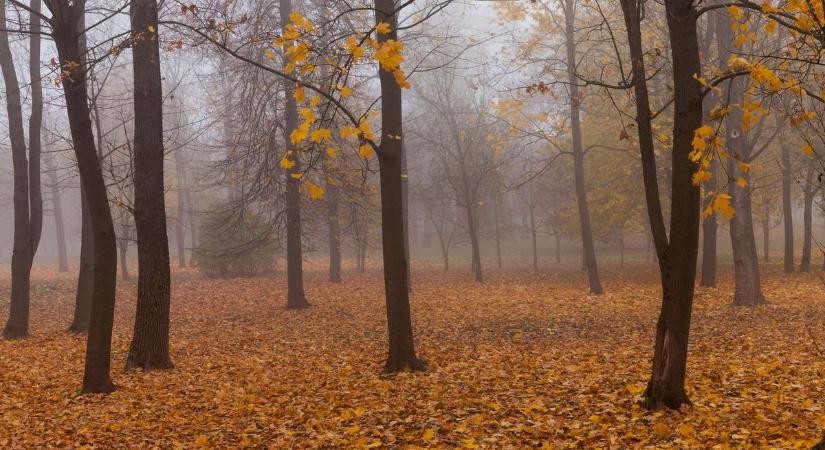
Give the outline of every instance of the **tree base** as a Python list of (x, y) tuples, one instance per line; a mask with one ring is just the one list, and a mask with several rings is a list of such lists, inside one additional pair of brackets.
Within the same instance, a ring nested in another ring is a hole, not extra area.
[(399, 358), (390, 358), (385, 362), (384, 372), (387, 373), (414, 372), (421, 372), (429, 370), (426, 361), (413, 356), (412, 359), (406, 358), (403, 359)]
[(822, 440), (811, 448), (810, 450), (825, 450), (825, 440)]
[(287, 307), (287, 309), (304, 309), (309, 307), (312, 306), (307, 300), (302, 298), (303, 299), (297, 300), (288, 300)]
[(76, 323), (72, 323), (67, 330), (69, 333), (76, 334), (84, 334), (88, 332), (89, 326), (87, 325), (81, 325)]
[(679, 410), (681, 406), (686, 405), (691, 406), (692, 404), (685, 391), (683, 390), (677, 393), (656, 392), (648, 388), (641, 403), (644, 408), (654, 411), (668, 409)]
[(734, 296), (734, 300), (733, 302), (734, 306), (748, 306), (752, 307), (764, 305), (771, 303), (761, 294), (755, 300), (749, 299), (744, 299)]
[(124, 370), (128, 371), (141, 370), (145, 371), (166, 370), (173, 369), (174, 365), (168, 356), (150, 355), (143, 357), (134, 356), (130, 354), (127, 358)]
[(100, 380), (90, 381), (84, 380), (83, 386), (81, 392), (83, 394), (106, 394), (114, 392), (116, 389), (115, 385), (114, 385), (109, 378), (105, 380)]
[(2, 335), (4, 339), (11, 340), (19, 340), (24, 339), (28, 337), (28, 330), (23, 328), (7, 324), (3, 331)]

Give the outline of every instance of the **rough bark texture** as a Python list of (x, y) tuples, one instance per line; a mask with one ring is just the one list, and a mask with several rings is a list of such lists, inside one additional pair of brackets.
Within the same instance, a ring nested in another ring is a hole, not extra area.
[(49, 0), (47, 4), (54, 18), (52, 22), (53, 36), (58, 52), (60, 64), (64, 71), (62, 82), (73, 144), (94, 234), (94, 256), (95, 264), (89, 332), (86, 351), (86, 358), (82, 391), (86, 393), (100, 393), (114, 391), (114, 386), (110, 378), (110, 355), (115, 298), (117, 255), (114, 228), (108, 201), (106, 187), (98, 157), (90, 117), (86, 77), (80, 43), (79, 25), (85, 12), (85, 1), (79, 0), (71, 3), (55, 0)]
[(30, 58), (29, 62), (31, 90), (31, 115), (29, 119), (29, 190), (31, 256), (33, 260), (37, 251), (42, 234), (43, 220), (43, 205), (41, 181), (41, 133), (43, 125), (43, 110), (44, 106), (42, 88), (42, 83), (40, 70), (41, 64), (41, 20), (39, 16), (41, 9), (41, 0), (31, 0), (30, 5), (31, 10), (30, 17)]
[[(391, 72), (378, 68), (381, 88), (382, 136), (378, 151), (380, 176), (383, 256), (385, 289), (389, 343), (389, 354), (385, 366), (386, 372), (394, 372), (426, 369), (426, 364), (417, 358), (415, 352), (409, 298), (407, 256), (405, 248), (403, 207), (402, 170), (402, 142), (397, 139), (387, 138), (387, 136), (400, 136), (404, 139), (402, 123), (402, 91)], [(390, 25), (392, 32), (378, 36), (379, 42), (398, 38), (397, 33), (398, 18), (394, 11), (394, 0), (375, 0), (376, 16), (376, 23), (385, 22)]]
[(138, 257), (138, 292), (134, 331), (126, 362), (126, 369), (140, 368), (146, 370), (167, 369), (173, 367), (169, 355), (170, 267), (164, 189), (164, 159), (162, 109), (163, 96), (161, 82), (159, 46), (157, 31), (158, 12), (156, 0), (131, 0), (130, 7), (133, 45), (132, 50), (133, 55), (135, 128), (134, 141), (134, 186), (135, 206), (134, 210)]
[(3, 331), (3, 336), (8, 339), (24, 338), (28, 335), (30, 292), (30, 273), (33, 254), (29, 202), (29, 164), (26, 145), (19, 84), (9, 43), (5, 13), (5, 0), (0, 5), (0, 59), (0, 68), (4, 81), (13, 169), (13, 191), (14, 225), (13, 250), (11, 268), (11, 293), (9, 317)]
[(574, 175), (577, 204), (580, 221), (584, 264), (587, 270), (590, 289), (591, 294), (603, 294), (596, 258), (585, 182), (584, 165), (584, 152), (582, 142), (580, 119), (580, 105), (581, 99), (578, 89), (578, 80), (576, 76), (575, 9), (577, 4), (575, 0), (565, 0), (564, 12), (565, 16), (565, 32), (566, 40), (568, 88), (570, 107), (574, 165)]
[[(306, 308), (309, 304), (305, 295), (303, 279), (302, 235), (301, 222), (300, 179), (293, 176), (301, 173), (301, 168), (299, 151), (295, 149), (290, 159), (294, 162), (294, 166), (286, 171), (286, 213), (287, 235), (287, 308), (293, 309)], [(286, 98), (284, 115), (285, 123), (285, 135), (287, 148), (291, 148), (290, 135), (298, 126), (298, 112), (297, 105), (294, 95), (294, 83), (287, 80), (285, 91)], [(292, 11), (292, 0), (280, 0), (280, 10), (281, 24), (284, 31), (290, 22), (289, 16)]]
[(784, 249), (783, 264), (785, 273), (794, 273), (794, 240), (793, 217), (792, 201), (791, 184), (792, 176), (791, 172), (792, 168), (790, 156), (790, 152), (787, 145), (781, 143), (782, 195), (783, 224), (784, 228)]
[(692, 182), (692, 176), (699, 167), (688, 158), (692, 148), (693, 133), (702, 123), (701, 85), (692, 77), (701, 71), (696, 29), (697, 13), (692, 3), (685, 0), (666, 0), (665, 3), (673, 64), (674, 116), (671, 189), (672, 205), (669, 243), (660, 204), (648, 93), (645, 79), (644, 56), (640, 27), (641, 11), (636, 0), (622, 0), (621, 4), (627, 29), (632, 62), (632, 71), (637, 111), (637, 121), (648, 215), (661, 273), (663, 293), (662, 306), (657, 326), (651, 377), (644, 394), (644, 405), (649, 409), (676, 408), (689, 402), (684, 386), (686, 371), (689, 333), (698, 249), (700, 190)]

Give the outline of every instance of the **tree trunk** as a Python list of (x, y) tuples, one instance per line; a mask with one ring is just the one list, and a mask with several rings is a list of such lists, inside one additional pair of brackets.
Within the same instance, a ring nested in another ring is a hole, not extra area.
[[(742, 108), (734, 107), (724, 118), (726, 132), (725, 141), (732, 156), (728, 161), (728, 190), (735, 213), (730, 220), (730, 234), (733, 252), (735, 285), (734, 304), (751, 306), (764, 303), (765, 299), (761, 289), (759, 263), (753, 226), (751, 189), (749, 184), (750, 174), (741, 169), (738, 162), (750, 163), (752, 150), (744, 124)], [(733, 36), (729, 19), (717, 21), (717, 35), (720, 60), (727, 61), (732, 52)], [(740, 105), (744, 104), (745, 79), (733, 78), (723, 85), (723, 97), (731, 104)], [(745, 186), (740, 186), (739, 180), (744, 180)]]
[(84, 188), (81, 186), (80, 192), (81, 198), (81, 250), (79, 260), (79, 271), (73, 320), (69, 328), (69, 332), (78, 333), (88, 332), (91, 313), (94, 284), (94, 233)]
[(814, 167), (809, 162), (809, 167), (806, 174), (805, 185), (803, 189), (803, 196), (804, 210), (803, 221), (804, 225), (803, 232), (803, 244), (801, 260), (799, 268), (799, 272), (810, 272), (811, 268), (812, 236), (812, 223), (813, 201), (815, 194), (813, 183)]
[(594, 294), (604, 294), (599, 276), (592, 233), (585, 181), (584, 166), (584, 153), (582, 142), (580, 119), (580, 105), (581, 99), (578, 89), (578, 80), (576, 76), (576, 70), (575, 13), (576, 0), (565, 0), (565, 31), (566, 41), (568, 86), (569, 94), (573, 148), (575, 186), (578, 210), (580, 219), (584, 263), (587, 268), (590, 290)]
[(792, 176), (791, 171), (792, 169), (790, 156), (790, 152), (786, 144), (780, 142), (781, 148), (782, 195), (783, 224), (784, 228), (784, 252), (783, 257), (785, 273), (794, 273), (794, 240), (793, 217), (791, 185)]
[(186, 268), (187, 264), (185, 242), (185, 210), (189, 206), (186, 202), (185, 187), (185, 173), (182, 161), (182, 157), (180, 155), (181, 149), (175, 150), (175, 159), (176, 181), (177, 187), (176, 191), (177, 201), (177, 215), (175, 218), (175, 238), (177, 246), (178, 266), (181, 268)]
[(469, 201), (469, 195), (466, 199), (466, 207), (465, 209), (467, 217), (468, 232), (471, 246), (471, 265), (475, 281), (482, 282), (483, 280), (478, 232), (473, 202)]
[(529, 213), (530, 223), (532, 242), (532, 262), (533, 270), (536, 271), (538, 270), (538, 264), (537, 233), (535, 219), (534, 209), (530, 207)]
[[(124, 281), (128, 281), (132, 279), (131, 278), (128, 268), (127, 259), (128, 243), (128, 239), (124, 237), (119, 240), (118, 244), (120, 257), (121, 277)], [(122, 226), (122, 233), (126, 233), (126, 226)]]
[(29, 323), (30, 283), (30, 274), (33, 254), (29, 202), (29, 162), (28, 162), (19, 85), (6, 29), (5, 2), (0, 2), (0, 67), (4, 81), (13, 167), (13, 189), (14, 225), (13, 250), (11, 268), (11, 292), (9, 318), (3, 331), (3, 337), (10, 339), (27, 338)]
[(556, 262), (559, 263), (561, 262), (560, 240), (560, 234), (557, 232), (555, 232), (555, 252)]
[(64, 69), (62, 80), (73, 144), (94, 234), (94, 256), (95, 264), (91, 313), (82, 392), (87, 393), (111, 392), (115, 389), (110, 378), (110, 356), (115, 297), (117, 258), (114, 228), (108, 201), (106, 186), (97, 153), (90, 118), (85, 67), (80, 48), (80, 34), (85, 32), (85, 27), (79, 27), (85, 14), (85, 1), (77, 0), (71, 4), (49, 4), (52, 9), (53, 23), (53, 36), (58, 52), (60, 64)]
[(411, 269), (410, 236), (409, 207), (409, 187), (407, 163), (407, 152), (405, 142), (402, 140), (401, 147), (401, 168), (402, 172), (401, 176), (402, 190), (402, 202), (404, 241), (407, 263), (407, 285), (409, 292), (412, 292), (412, 287), (411, 280), (412, 276)]
[(342, 282), (341, 271), (341, 238), (339, 216), (339, 197), (337, 183), (331, 182), (326, 183), (327, 205), (328, 242), (329, 248), (329, 282), (338, 283)]
[(164, 159), (162, 109), (163, 96), (161, 83), (158, 26), (158, 12), (156, 0), (131, 0), (130, 11), (133, 43), (134, 99), (135, 124), (134, 141), (134, 170), (135, 222), (138, 257), (138, 292), (134, 332), (126, 362), (126, 369), (158, 370), (172, 368), (172, 363), (169, 356), (170, 268), (164, 189)]
[(497, 263), (498, 269), (502, 269), (501, 239), (500, 214), (501, 201), (500, 197), (496, 197), (494, 208), (495, 229), (496, 249)]
[(49, 179), (51, 194), (51, 200), (55, 223), (56, 241), (58, 256), (58, 268), (59, 272), (68, 272), (68, 254), (66, 246), (66, 240), (64, 224), (60, 188), (57, 173), (57, 169), (54, 164), (52, 158), (47, 158), (46, 162), (46, 166), (49, 173)]
[[(303, 273), (300, 184), (301, 165), (299, 153), (296, 148), (290, 159), (295, 163), (292, 168), (286, 170), (286, 207), (287, 241), (287, 308), (292, 309), (304, 308), (309, 306), (304, 290)], [(295, 87), (293, 82), (285, 80), (285, 92), (286, 98), (284, 116), (285, 126), (286, 148), (291, 148), (290, 135), (298, 126), (298, 114), (297, 103), (294, 97)], [(289, 16), (292, 11), (292, 0), (280, 0), (280, 13), (282, 29), (286, 32), (287, 26), (290, 22)]]
[(694, 131), (702, 125), (702, 104), (701, 85), (692, 77), (701, 71), (696, 25), (697, 13), (692, 3), (682, 0), (665, 0), (665, 6), (673, 64), (674, 120), (673, 133), (670, 242), (667, 235), (660, 202), (649, 100), (645, 76), (644, 55), (640, 26), (641, 14), (639, 3), (633, 0), (621, 0), (632, 61), (632, 73), (637, 112), (637, 124), (647, 207), (651, 230), (658, 258), (663, 290), (662, 307), (657, 325), (651, 378), (645, 391), (645, 406), (652, 409), (676, 408), (689, 401), (684, 386), (686, 371), (688, 343), (698, 249), (700, 189), (692, 184), (692, 176), (699, 166), (690, 159)]
[[(703, 236), (702, 247), (702, 268), (700, 282), (700, 286), (705, 287), (716, 287), (717, 281), (717, 238), (718, 224), (716, 214), (712, 214), (703, 218), (702, 225), (702, 232)], [(718, 185), (717, 177), (718, 173), (716, 169), (717, 165), (716, 159), (714, 158), (709, 169), (712, 175), (705, 187), (708, 192), (715, 192)], [(709, 195), (704, 201), (703, 208), (707, 208), (713, 200)]]
[(769, 263), (770, 243), (770, 205), (766, 204), (763, 213), (762, 229), (763, 233), (763, 254), (764, 262)]
[(31, 0), (30, 5), (31, 10), (30, 17), (30, 72), (32, 112), (29, 121), (29, 189), (31, 256), (32, 260), (38, 249), (42, 233), (43, 221), (43, 204), (41, 182), (41, 133), (43, 125), (43, 102), (42, 83), (40, 70), (41, 64), (41, 20), (39, 16), (41, 9), (41, 0)]
[[(402, 95), (401, 90), (392, 73), (378, 67), (381, 90), (382, 134), (378, 153), (380, 176), (380, 188), (382, 223), (382, 245), (389, 342), (389, 354), (385, 366), (386, 372), (393, 372), (426, 369), (426, 364), (417, 358), (415, 352), (409, 298), (407, 256), (405, 248), (404, 231), (402, 174), (402, 141), (387, 136), (401, 136), (404, 140), (402, 121)], [(386, 22), (392, 28), (388, 34), (379, 34), (378, 41), (397, 40), (398, 19), (393, 0), (375, 0), (376, 13), (375, 17), (376, 23)]]

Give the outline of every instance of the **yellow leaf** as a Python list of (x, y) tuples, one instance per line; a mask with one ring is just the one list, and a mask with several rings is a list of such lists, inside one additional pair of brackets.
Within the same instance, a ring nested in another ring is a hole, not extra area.
[(285, 157), (280, 160), (280, 167), (287, 170), (292, 168), (294, 167), (296, 163), (286, 157)]
[(297, 102), (302, 103), (306, 101), (306, 96), (303, 87), (300, 85), (295, 86), (295, 87), (293, 96)]
[(350, 97), (352, 94), (352, 90), (351, 88), (346, 86), (342, 86), (340, 89), (340, 95), (343, 97)]
[(326, 150), (326, 153), (329, 158), (335, 158), (336, 156), (336, 149), (332, 147), (328, 147)]
[(318, 200), (323, 199), (325, 192), (323, 188), (315, 184), (311, 183), (306, 183), (309, 195), (312, 200)]
[(375, 28), (378, 33), (381, 34), (386, 34), (390, 33), (392, 29), (391, 28), (389, 24), (385, 22), (381, 22), (377, 24)]
[(626, 388), (628, 392), (634, 395), (635, 395), (639, 394), (645, 390), (644, 386), (640, 384), (626, 384)]
[(361, 134), (361, 130), (357, 128), (353, 127), (345, 127), (340, 130), (340, 136), (343, 138), (357, 137)]
[(476, 443), (474, 438), (463, 439), (463, 448), (470, 449), (478, 449), (480, 448), (478, 444)]
[(300, 180), (303, 176), (304, 174), (301, 172), (295, 172), (297, 173), (292, 173), (291, 176), (293, 179)]
[(660, 439), (667, 438), (670, 434), (670, 428), (667, 424), (662, 422), (657, 422), (653, 427), (653, 435)]
[(364, 407), (360, 406), (357, 406), (353, 411), (356, 416), (357, 417), (361, 417), (365, 412), (366, 411)]
[(430, 429), (425, 430), (422, 435), (422, 439), (425, 441), (429, 442), (433, 440), (435, 435), (435, 434), (434, 430), (430, 428)]
[(814, 150), (812, 146), (810, 144), (806, 143), (804, 145), (802, 150), (804, 154), (808, 156), (812, 156), (814, 154)]
[(150, 25), (147, 28), (147, 29), (150, 33), (154, 33), (156, 32), (156, 28), (154, 26)]
[(208, 437), (205, 435), (199, 435), (195, 440), (194, 442), (196, 446), (204, 448), (208, 446)]
[(718, 194), (715, 199), (713, 203), (713, 209), (723, 215), (725, 218), (730, 219), (734, 216), (735, 212), (733, 208), (730, 205), (731, 196), (727, 194)]
[(364, 159), (368, 159), (372, 154), (373, 152), (372, 147), (368, 144), (362, 144), (359, 148), (359, 156)]
[(325, 141), (331, 139), (331, 131), (328, 129), (319, 129), (311, 132), (311, 142), (318, 142)]
[(748, 183), (747, 182), (744, 177), (739, 177), (736, 182), (737, 185), (742, 188), (746, 187)]

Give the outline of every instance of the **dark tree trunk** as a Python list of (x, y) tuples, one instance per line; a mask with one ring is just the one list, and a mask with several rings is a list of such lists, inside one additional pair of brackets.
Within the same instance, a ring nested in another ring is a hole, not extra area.
[[(733, 254), (735, 287), (734, 304), (751, 306), (764, 303), (765, 299), (761, 289), (759, 262), (753, 225), (751, 190), (750, 185), (740, 186), (738, 180), (743, 179), (748, 184), (751, 176), (739, 167), (738, 161), (750, 163), (752, 150), (744, 124), (742, 108), (735, 107), (724, 117), (726, 132), (725, 140), (729, 152), (734, 156), (728, 160), (728, 191), (735, 214), (730, 220), (730, 234)], [(720, 60), (727, 61), (732, 52), (734, 36), (730, 26), (730, 19), (717, 20), (717, 35)], [(723, 87), (723, 97), (730, 103), (736, 105), (744, 104), (745, 80), (740, 77), (729, 80)]]
[(499, 269), (502, 269), (501, 239), (500, 212), (501, 205), (501, 201), (500, 197), (497, 197), (495, 203), (494, 209), (495, 221), (495, 231), (496, 247), (497, 265)]
[(108, 201), (106, 186), (97, 153), (90, 119), (85, 68), (80, 43), (80, 34), (85, 32), (85, 27), (80, 27), (85, 10), (85, 1), (77, 0), (71, 4), (51, 2), (47, 3), (53, 15), (52, 33), (58, 52), (60, 64), (65, 70), (62, 81), (73, 144), (82, 184), (84, 188), (94, 235), (94, 255), (95, 264), (89, 335), (87, 340), (86, 359), (82, 391), (86, 393), (100, 393), (114, 391), (114, 386), (110, 378), (110, 355), (115, 298), (117, 255), (114, 228)]
[(197, 234), (196, 205), (192, 192), (191, 180), (187, 180), (186, 193), (187, 217), (188, 217), (190, 232), (190, 240), (191, 246), (189, 264), (190, 267), (194, 267), (196, 263), (195, 251), (198, 247)]
[(10, 339), (24, 338), (28, 335), (30, 292), (30, 274), (33, 254), (29, 202), (29, 162), (28, 162), (19, 85), (6, 30), (5, 3), (0, 1), (0, 66), (4, 80), (13, 168), (13, 187), (14, 229), (12, 263), (10, 311), (8, 320), (3, 331), (3, 337)]
[(41, 75), (40, 71), (41, 63), (41, 20), (39, 16), (41, 9), (41, 0), (33, 0), (29, 3), (31, 8), (30, 19), (30, 64), (31, 96), (32, 110), (29, 122), (29, 189), (31, 256), (32, 260), (37, 252), (42, 233), (43, 221), (43, 204), (41, 182), (41, 133), (43, 125), (43, 99)]
[(133, 337), (126, 362), (126, 369), (158, 370), (172, 368), (172, 363), (169, 356), (170, 266), (164, 188), (164, 160), (162, 106), (163, 97), (161, 81), (158, 30), (158, 12), (156, 0), (131, 0), (130, 11), (133, 43), (132, 48), (133, 53), (135, 130), (134, 135), (134, 170), (135, 222), (138, 257), (138, 293)]
[(411, 264), (410, 241), (409, 201), (409, 185), (407, 163), (407, 152), (405, 143), (402, 141), (401, 145), (402, 159), (401, 163), (402, 167), (401, 181), (402, 185), (402, 200), (404, 241), (407, 263), (407, 284), (409, 292), (412, 292), (412, 275)]
[[(389, 342), (389, 354), (385, 366), (386, 372), (393, 372), (426, 369), (425, 363), (417, 358), (415, 353), (409, 297), (407, 258), (404, 235), (402, 171), (402, 141), (386, 137), (391, 136), (400, 136), (404, 139), (402, 120), (402, 92), (392, 73), (379, 68), (379, 74), (381, 90), (382, 136), (378, 150), (382, 223), (382, 245)], [(376, 16), (376, 23), (385, 22), (392, 28), (388, 34), (379, 34), (378, 38), (379, 42), (398, 39), (397, 30), (398, 20), (393, 0), (375, 0)]]
[(68, 254), (66, 246), (66, 240), (63, 216), (61, 196), (57, 173), (57, 169), (54, 165), (52, 158), (47, 158), (46, 163), (47, 169), (49, 173), (49, 179), (51, 194), (51, 200), (55, 223), (56, 241), (58, 256), (58, 266), (59, 272), (68, 272)]
[(701, 126), (702, 116), (701, 85), (692, 77), (701, 71), (696, 25), (697, 13), (692, 3), (682, 0), (666, 0), (665, 5), (673, 64), (674, 120), (673, 133), (670, 242), (667, 235), (660, 203), (648, 92), (645, 79), (644, 56), (640, 26), (641, 14), (639, 3), (633, 0), (621, 0), (632, 61), (632, 71), (637, 111), (637, 123), (647, 206), (651, 230), (658, 258), (663, 290), (662, 307), (657, 325), (651, 378), (645, 392), (645, 406), (652, 409), (676, 408), (689, 401), (684, 387), (688, 348), (688, 343), (698, 249), (700, 189), (692, 184), (692, 176), (699, 166), (690, 159), (694, 131)]
[[(286, 171), (286, 207), (287, 241), (287, 308), (292, 309), (304, 308), (309, 306), (304, 289), (303, 272), (300, 185), (302, 181), (299, 177), (301, 173), (300, 156), (296, 150), (290, 158), (294, 162), (294, 166)], [(291, 148), (290, 135), (298, 126), (298, 112), (297, 105), (294, 95), (295, 86), (291, 81), (285, 80), (286, 99), (284, 115), (285, 125), (286, 148)], [(292, 0), (280, 0), (280, 10), (281, 24), (284, 31), (290, 22), (289, 16), (292, 11)]]
[(782, 142), (781, 147), (782, 194), (783, 225), (784, 227), (784, 253), (783, 257), (785, 273), (794, 273), (794, 240), (793, 217), (792, 201), (791, 184), (792, 176), (791, 172), (792, 168), (791, 163), (789, 147)]
[(813, 183), (814, 177), (814, 169), (812, 164), (809, 164), (806, 175), (805, 184), (803, 191), (803, 203), (804, 207), (803, 224), (803, 243), (801, 259), (799, 267), (799, 272), (810, 272), (811, 268), (812, 236), (812, 223), (813, 199), (815, 195), (815, 191)]
[(594, 245), (586, 190), (584, 168), (584, 152), (582, 141), (580, 119), (580, 107), (581, 99), (578, 89), (579, 81), (576, 76), (575, 8), (576, 0), (565, 0), (565, 30), (566, 42), (568, 87), (570, 107), (573, 149), (575, 186), (578, 210), (580, 219), (584, 264), (587, 269), (590, 288), (590, 292), (594, 294), (604, 294), (599, 275)]
[(81, 250), (79, 260), (79, 271), (73, 320), (69, 328), (70, 333), (84, 333), (89, 330), (94, 286), (94, 233), (85, 192), (82, 185), (80, 190), (81, 200)]

